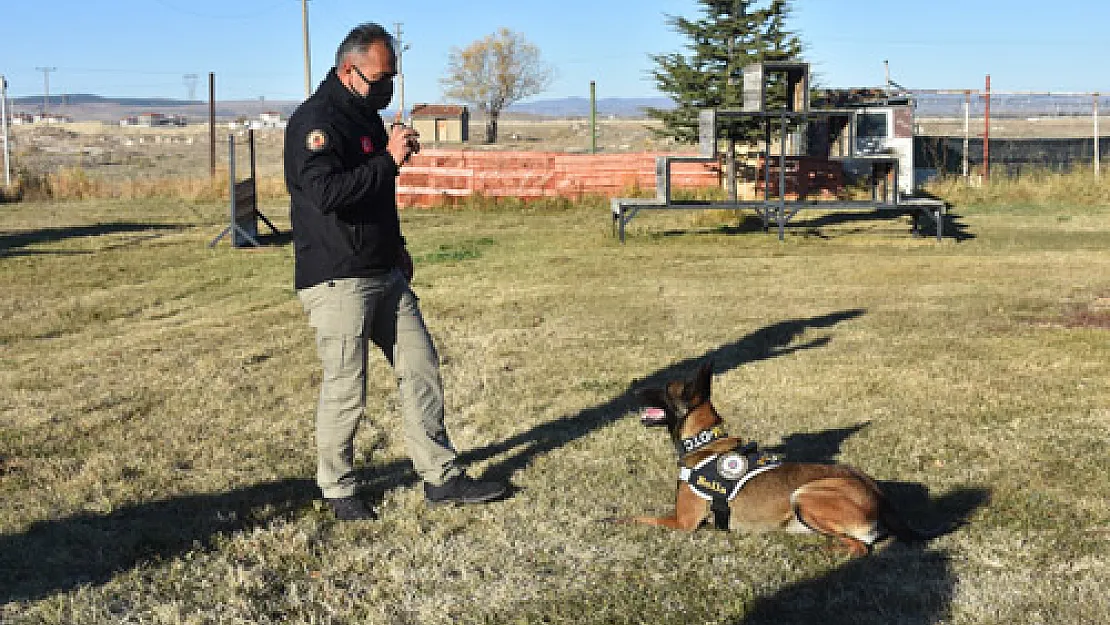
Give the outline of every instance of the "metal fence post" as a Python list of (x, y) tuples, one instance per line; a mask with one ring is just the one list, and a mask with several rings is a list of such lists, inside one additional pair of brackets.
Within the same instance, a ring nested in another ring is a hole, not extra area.
[(990, 168), (989, 148), (990, 138), (990, 116), (991, 94), (990, 74), (986, 75), (984, 101), (985, 99), (984, 125), (983, 148), (983, 180), (985, 184), (989, 180)]
[(1095, 92), (1093, 95), (1094, 131), (1094, 152), (1093, 156), (1094, 174), (1097, 179), (1100, 175), (1100, 144), (1099, 121), (1099, 93)]
[(8, 129), (7, 96), (7, 86), (6, 77), (0, 74), (0, 124), (2, 124), (2, 135), (0, 137), (3, 141), (3, 154), (5, 171), (4, 176), (5, 187), (11, 187), (10, 141)]
[(230, 205), (230, 222), (232, 226), (232, 240), (234, 247), (235, 235), (234, 227), (236, 223), (237, 212), (236, 199), (236, 179), (235, 156), (235, 134), (228, 134), (229, 150), (229, 162), (228, 167), (229, 183)]
[(964, 133), (963, 143), (962, 172), (965, 183), (969, 180), (969, 147), (970, 125), (970, 114), (971, 94), (971, 90), (965, 90), (964, 115), (964, 125), (963, 129)]

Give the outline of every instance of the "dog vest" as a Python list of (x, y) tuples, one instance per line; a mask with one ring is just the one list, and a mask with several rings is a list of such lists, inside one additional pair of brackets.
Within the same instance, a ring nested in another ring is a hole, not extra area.
[(728, 529), (729, 503), (751, 479), (758, 475), (781, 465), (781, 461), (777, 456), (759, 451), (756, 444), (752, 442), (739, 448), (708, 456), (693, 467), (680, 467), (679, 476), (680, 480), (688, 484), (693, 492), (701, 498), (711, 502), (711, 509), (714, 513), (716, 526), (721, 529)]

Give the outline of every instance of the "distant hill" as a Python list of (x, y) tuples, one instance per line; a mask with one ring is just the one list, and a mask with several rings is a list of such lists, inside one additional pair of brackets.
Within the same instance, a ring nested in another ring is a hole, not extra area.
[[(590, 99), (583, 97), (567, 97), (569, 98), (539, 100), (517, 104), (509, 108), (506, 112), (557, 117), (584, 117), (590, 115)], [(629, 117), (645, 117), (644, 108), (674, 109), (674, 101), (666, 97), (644, 98), (627, 98), (613, 97), (611, 98), (598, 98), (596, 102), (598, 114), (604, 116)]]
[[(89, 94), (50, 95), (48, 107), (50, 112), (66, 115), (77, 121), (116, 122), (122, 118), (149, 112), (183, 116), (194, 124), (207, 121), (210, 112), (208, 101), (192, 101), (168, 98), (142, 98), (102, 96)], [(217, 100), (215, 110), (216, 119), (222, 122), (243, 118), (255, 118), (262, 112), (278, 112), (287, 117), (300, 102), (290, 101), (252, 100), (234, 101)], [(43, 101), (41, 97), (28, 96), (11, 99), (13, 112), (37, 113), (42, 109)]]
[[(158, 112), (169, 115), (181, 115), (196, 123), (208, 119), (209, 109), (208, 101), (192, 101), (169, 98), (144, 98), (103, 96), (92, 94), (56, 94), (49, 97), (48, 105), (49, 111), (68, 115), (78, 121), (99, 121), (112, 122), (124, 117), (147, 112)], [(506, 110), (506, 114), (552, 117), (587, 117), (590, 112), (590, 99), (583, 97), (534, 100), (514, 105)], [(295, 109), (300, 101), (258, 100), (217, 100), (216, 115), (220, 121), (243, 117), (252, 118), (263, 112), (278, 112), (287, 116)], [(597, 114), (604, 117), (637, 118), (645, 117), (644, 108), (649, 107), (668, 109), (675, 105), (670, 98), (624, 98), (614, 97), (597, 99)], [(38, 96), (23, 96), (10, 99), (13, 111), (33, 113), (42, 109), (43, 99)], [(386, 111), (385, 116), (392, 117), (392, 111)]]
[[(176, 107), (190, 105), (204, 104), (204, 101), (192, 101), (168, 98), (143, 98), (107, 97), (91, 94), (61, 94), (48, 97), (47, 106), (52, 107), (79, 106), (93, 104), (105, 104), (132, 107), (154, 108), (163, 107)], [(22, 107), (41, 107), (44, 99), (40, 96), (23, 96), (9, 99), (13, 106)]]

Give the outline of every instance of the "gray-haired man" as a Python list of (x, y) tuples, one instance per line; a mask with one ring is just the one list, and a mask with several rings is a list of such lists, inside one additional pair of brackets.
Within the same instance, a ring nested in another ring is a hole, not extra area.
[(337, 50), (336, 64), (314, 94), (291, 115), (285, 137), (285, 179), (291, 198), (291, 213), (295, 252), (295, 288), (314, 330), (323, 374), (316, 420), (318, 461), (317, 482), (334, 514), (342, 520), (372, 519), (375, 515), (357, 495), (352, 455), (354, 436), (365, 409), (367, 356), (371, 342), (380, 349), (394, 369), (398, 381), (405, 441), (414, 466), (424, 483), (426, 500), (433, 503), (475, 503), (497, 499), (507, 492), (504, 484), (472, 480), (456, 464), (456, 455), (444, 426), (444, 399), (437, 354), (409, 284), (414, 266), (401, 233), (395, 195), (395, 178), (403, 162), (420, 147), (413, 130), (398, 124), (387, 131), (378, 112), (390, 103), (397, 61), (392, 36), (376, 23), (353, 28)]

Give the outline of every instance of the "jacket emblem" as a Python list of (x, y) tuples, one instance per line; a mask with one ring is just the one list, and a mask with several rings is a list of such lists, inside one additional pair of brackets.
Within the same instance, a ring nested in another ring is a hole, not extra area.
[(323, 130), (319, 129), (311, 130), (306, 137), (306, 146), (308, 150), (315, 152), (323, 150), (327, 144), (327, 136)]
[(374, 149), (373, 143), (370, 137), (366, 136), (360, 137), (361, 144), (361, 148), (364, 154), (370, 154)]

